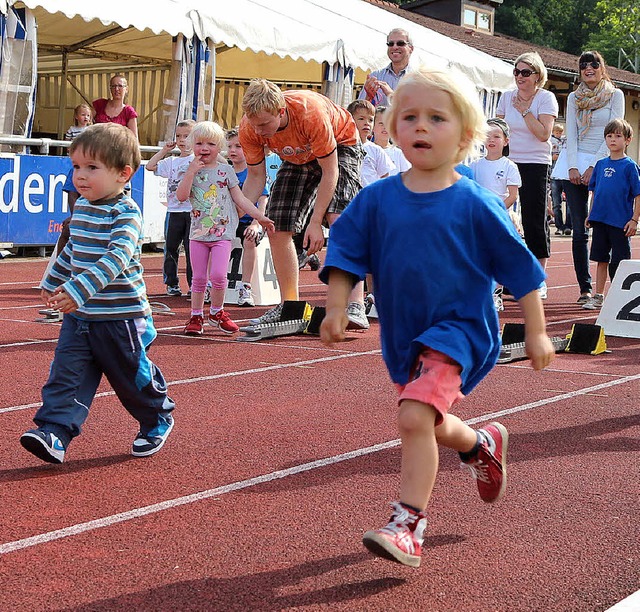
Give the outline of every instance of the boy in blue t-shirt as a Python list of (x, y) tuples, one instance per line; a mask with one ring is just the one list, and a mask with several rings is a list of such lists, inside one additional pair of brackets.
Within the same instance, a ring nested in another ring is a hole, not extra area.
[(638, 165), (626, 155), (626, 150), (633, 137), (633, 130), (630, 124), (622, 119), (615, 119), (606, 124), (604, 132), (606, 145), (610, 152), (610, 156), (597, 161), (588, 184), (591, 197), (591, 207), (587, 221), (587, 226), (592, 228), (592, 242), (589, 260), (597, 262), (596, 279), (596, 291), (592, 298), (583, 305), (583, 309), (594, 310), (601, 308), (604, 300), (604, 290), (607, 278), (607, 270), (612, 281), (621, 260), (631, 259), (631, 244), (630, 239), (637, 231), (640, 214), (640, 178)]
[(493, 422), (476, 431), (451, 412), (453, 406), (490, 372), (500, 352), (500, 333), (492, 296), (494, 282), (507, 284), (523, 310), (526, 329), (526, 351), (535, 370), (545, 368), (554, 357), (554, 349), (545, 331), (544, 311), (537, 289), (545, 277), (544, 271), (516, 231), (500, 198), (457, 172), (455, 166), (483, 139), (485, 130), (484, 115), (472, 86), (462, 87), (463, 76), (423, 69), (404, 76), (396, 90), (393, 104), (385, 116), (388, 132), (412, 165), (408, 171), (364, 187), (331, 227), (326, 262), (319, 279), (328, 283), (326, 315), (320, 327), (321, 340), (327, 345), (344, 340), (348, 321), (345, 308), (354, 284), (372, 272), (375, 287), (383, 358), (398, 393), (399, 412), (397, 420), (402, 444), (400, 487), (388, 525), (364, 533), (363, 544), (374, 554), (410, 566), (419, 567), (427, 518), (426, 511), (438, 470), (439, 445), (455, 450), (476, 479), (480, 499), (489, 503), (498, 501), (505, 493), (508, 432), (502, 424)]

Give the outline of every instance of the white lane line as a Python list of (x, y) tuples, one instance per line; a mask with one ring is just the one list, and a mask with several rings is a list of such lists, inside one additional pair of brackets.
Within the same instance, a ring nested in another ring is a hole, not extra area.
[[(270, 482), (297, 474), (306, 472), (399, 446), (400, 439), (390, 441), (292, 467), (192, 494), (157, 503), (45, 533), (40, 534), (0, 545), (0, 554), (4, 554), (68, 537), (84, 533), (166, 510)], [(547, 405), (569, 398), (640, 379), (640, 374), (577, 391), (479, 416), (465, 421), (467, 424), (471, 425)]]
[(605, 611), (606, 612), (638, 612), (640, 609), (640, 590), (634, 593)]
[[(380, 348), (375, 350), (353, 353), (346, 353), (302, 361), (290, 362), (245, 370), (236, 371), (200, 377), (177, 380), (168, 382), (168, 387), (196, 382), (209, 381), (226, 378), (260, 373), (282, 369), (292, 368), (312, 365), (325, 362), (356, 357), (377, 355), (381, 354)], [(39, 407), (41, 402), (0, 408), (0, 414)], [(96, 399), (115, 395), (115, 391), (107, 391), (95, 394)]]

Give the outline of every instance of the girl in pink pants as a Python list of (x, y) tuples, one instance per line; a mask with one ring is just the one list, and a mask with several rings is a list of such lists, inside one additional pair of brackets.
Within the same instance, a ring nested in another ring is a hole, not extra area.
[(191, 316), (184, 330), (185, 335), (202, 335), (204, 326), (204, 293), (206, 288), (207, 270), (212, 283), (211, 304), (208, 322), (228, 335), (238, 331), (238, 327), (223, 309), (228, 267), (232, 241), (235, 236), (238, 224), (238, 208), (257, 220), (270, 233), (274, 231), (274, 224), (242, 194), (239, 183), (232, 166), (218, 161), (220, 152), (225, 143), (224, 130), (214, 122), (205, 121), (196, 124), (189, 137), (195, 158), (189, 165), (176, 191), (178, 201), (191, 201), (190, 250), (193, 274), (192, 283)]

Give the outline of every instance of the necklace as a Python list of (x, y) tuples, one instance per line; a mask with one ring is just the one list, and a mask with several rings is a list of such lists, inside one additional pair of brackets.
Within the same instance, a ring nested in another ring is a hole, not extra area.
[(520, 95), (520, 91), (517, 92), (516, 97), (520, 102), (527, 103), (531, 101), (535, 96), (537, 94), (537, 90), (528, 98), (524, 98), (524, 97)]

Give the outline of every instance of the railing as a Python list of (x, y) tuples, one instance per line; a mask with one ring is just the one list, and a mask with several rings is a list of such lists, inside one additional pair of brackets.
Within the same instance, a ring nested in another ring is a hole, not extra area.
[[(44, 155), (48, 155), (50, 151), (51, 147), (55, 147), (68, 148), (71, 143), (70, 141), (45, 138), (29, 138), (17, 136), (5, 135), (0, 135), (0, 145), (6, 145), (20, 147), (28, 146), (39, 148), (39, 152)], [(157, 153), (162, 147), (141, 145), (139, 150), (143, 153)]]

